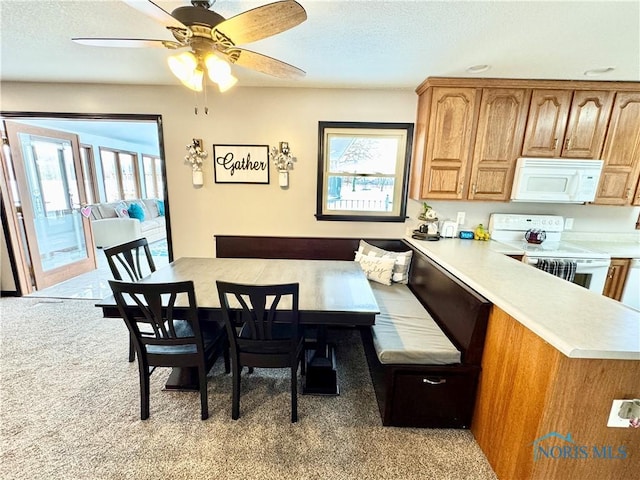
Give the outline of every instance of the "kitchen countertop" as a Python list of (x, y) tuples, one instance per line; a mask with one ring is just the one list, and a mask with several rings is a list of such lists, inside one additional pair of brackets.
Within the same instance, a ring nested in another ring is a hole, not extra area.
[(640, 258), (640, 234), (628, 233), (609, 234), (604, 233), (567, 232), (563, 232), (562, 238), (568, 242), (583, 248), (604, 252), (610, 254), (612, 258)]
[(451, 239), (443, 239), (435, 242), (416, 240), (409, 236), (404, 239), (431, 258), (569, 358), (615, 359), (640, 360), (640, 314), (616, 301), (517, 261), (505, 255), (519, 253), (498, 242)]

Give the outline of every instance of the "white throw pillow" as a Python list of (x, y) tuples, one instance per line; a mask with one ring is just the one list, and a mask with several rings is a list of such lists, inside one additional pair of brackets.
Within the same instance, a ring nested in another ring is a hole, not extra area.
[(406, 252), (394, 252), (385, 250), (367, 243), (363, 240), (360, 240), (358, 252), (364, 255), (386, 258), (393, 258), (395, 263), (393, 271), (392, 282), (406, 284), (408, 283), (408, 274), (413, 252), (410, 250)]
[(355, 261), (357, 261), (368, 279), (385, 285), (391, 285), (391, 279), (393, 274), (393, 270), (395, 262), (394, 259), (390, 258), (379, 257), (363, 255), (357, 252), (355, 253)]
[(118, 218), (130, 218), (130, 217), (127, 204), (123, 201), (117, 204), (115, 208), (115, 211)]

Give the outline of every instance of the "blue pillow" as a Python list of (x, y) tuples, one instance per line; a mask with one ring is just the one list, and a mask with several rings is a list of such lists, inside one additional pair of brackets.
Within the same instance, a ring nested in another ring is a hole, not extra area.
[(145, 219), (145, 214), (143, 209), (139, 204), (135, 203), (131, 203), (128, 209), (129, 214), (130, 218), (135, 218), (141, 221), (141, 222)]
[(165, 208), (164, 201), (162, 200), (156, 200), (157, 204), (158, 212), (159, 216), (165, 216)]

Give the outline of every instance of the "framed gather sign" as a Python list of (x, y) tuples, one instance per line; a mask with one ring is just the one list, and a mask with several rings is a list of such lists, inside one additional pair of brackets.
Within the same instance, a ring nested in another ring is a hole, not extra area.
[(214, 169), (214, 179), (215, 183), (234, 183), (269, 184), (269, 145), (213, 145)]

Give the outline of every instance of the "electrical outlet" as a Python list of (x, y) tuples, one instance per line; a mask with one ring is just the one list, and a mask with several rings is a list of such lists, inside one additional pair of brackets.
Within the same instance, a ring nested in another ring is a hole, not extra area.
[(458, 225), (463, 225), (465, 221), (466, 213), (464, 212), (458, 212), (457, 215), (457, 219), (456, 221)]
[(574, 222), (574, 218), (567, 218), (565, 219), (564, 228), (566, 230), (571, 230), (573, 227)]

